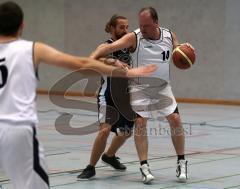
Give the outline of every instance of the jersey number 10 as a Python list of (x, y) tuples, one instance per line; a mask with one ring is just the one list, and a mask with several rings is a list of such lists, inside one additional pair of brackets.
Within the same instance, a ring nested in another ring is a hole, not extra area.
[(163, 61), (170, 59), (169, 58), (170, 53), (169, 50), (168, 51), (164, 51), (161, 53), (163, 56)]
[(1, 58), (0, 61), (0, 88), (3, 88), (7, 81), (8, 74), (8, 70), (6, 66), (2, 64), (1, 63), (5, 61), (5, 58)]

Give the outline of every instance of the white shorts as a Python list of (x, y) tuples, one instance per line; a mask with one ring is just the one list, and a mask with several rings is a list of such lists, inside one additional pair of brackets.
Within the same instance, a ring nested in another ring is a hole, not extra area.
[(167, 85), (151, 87), (142, 85), (136, 85), (131, 87), (131, 104), (134, 111), (142, 117), (147, 118), (151, 118), (156, 119), (160, 118), (165, 117), (173, 113), (176, 109), (177, 108), (177, 104), (170, 85), (166, 84)]
[(25, 125), (11, 126), (4, 123), (0, 123), (0, 169), (3, 169), (6, 174), (10, 179), (13, 184), (14, 189), (48, 189), (49, 185), (48, 176), (46, 172), (46, 168), (45, 159), (43, 153), (43, 149), (40, 145), (36, 137), (36, 131), (34, 127)]

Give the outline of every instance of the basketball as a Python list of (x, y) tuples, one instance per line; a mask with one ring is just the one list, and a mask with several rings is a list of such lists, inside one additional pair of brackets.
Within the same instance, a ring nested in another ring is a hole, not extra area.
[(195, 51), (193, 47), (192, 48), (190, 44), (187, 44), (185, 43), (175, 48), (172, 54), (172, 59), (175, 66), (180, 69), (187, 69), (191, 67), (194, 64), (195, 60)]

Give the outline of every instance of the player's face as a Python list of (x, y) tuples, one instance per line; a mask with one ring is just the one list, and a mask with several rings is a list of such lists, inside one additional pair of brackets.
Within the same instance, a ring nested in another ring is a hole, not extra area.
[(154, 39), (156, 34), (156, 28), (158, 28), (158, 22), (154, 21), (151, 17), (150, 14), (149, 14), (144, 13), (139, 15), (139, 24), (140, 30), (142, 34), (145, 39)]
[(116, 27), (114, 29), (114, 34), (117, 39), (119, 39), (123, 36), (128, 33), (128, 20), (124, 19), (118, 19), (117, 22)]

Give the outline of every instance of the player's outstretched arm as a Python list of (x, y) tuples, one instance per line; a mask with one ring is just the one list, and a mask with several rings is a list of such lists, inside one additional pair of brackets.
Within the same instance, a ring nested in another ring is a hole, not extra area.
[(133, 32), (125, 35), (121, 38), (114, 42), (109, 44), (102, 44), (99, 46), (97, 48), (90, 56), (92, 58), (97, 59), (103, 57), (105, 57), (111, 53), (125, 48), (134, 48), (136, 42), (136, 38), (134, 33)]
[(116, 67), (104, 64), (102, 62), (92, 59), (93, 58), (81, 57), (73, 56), (59, 51), (52, 47), (42, 43), (36, 42), (34, 46), (34, 61), (36, 65), (40, 64), (41, 62), (70, 69), (75, 70), (84, 69), (88, 69), (95, 70), (100, 73), (104, 75), (119, 77), (133, 77), (137, 76), (148, 75), (155, 71), (156, 70), (156, 66), (151, 65), (149, 66), (136, 68), (131, 70), (120, 68), (116, 68)]

